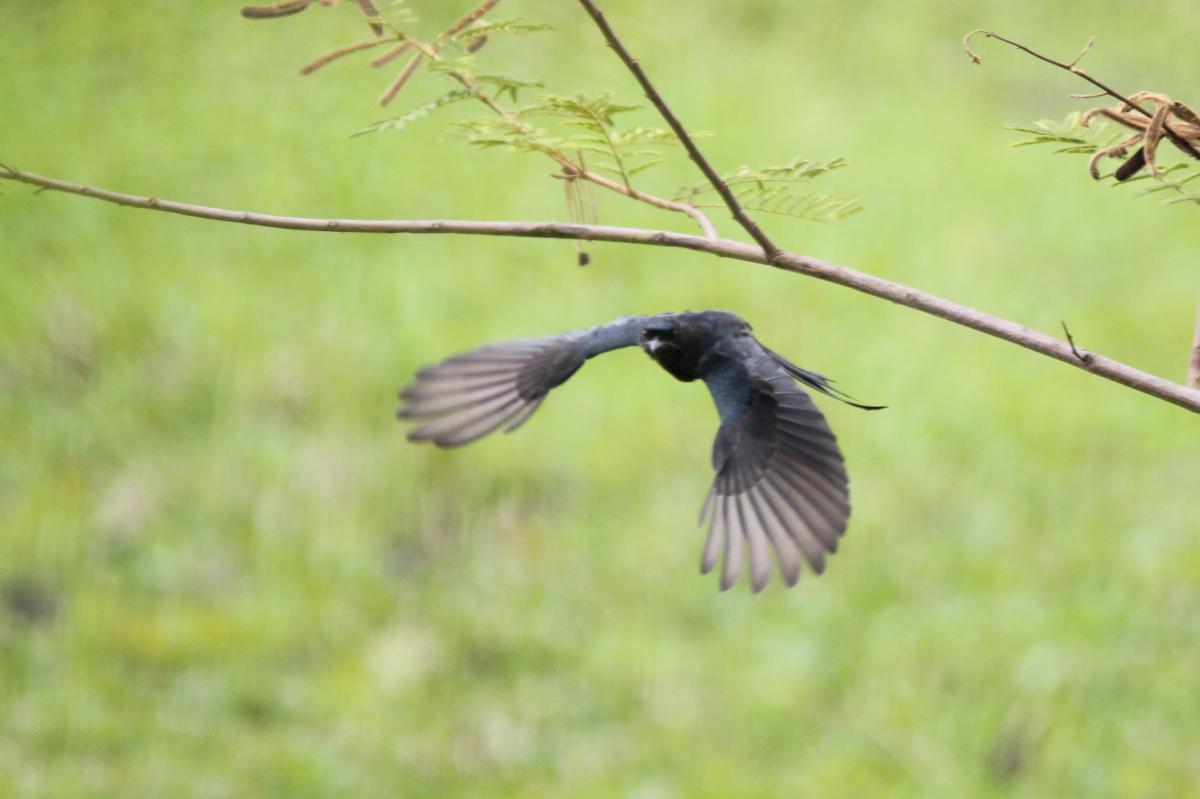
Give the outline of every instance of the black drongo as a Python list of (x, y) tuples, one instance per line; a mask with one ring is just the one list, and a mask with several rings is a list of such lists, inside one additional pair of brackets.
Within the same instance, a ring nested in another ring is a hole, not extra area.
[(723, 553), (721, 590), (731, 588), (741, 573), (744, 547), (748, 552), (751, 584), (756, 593), (766, 585), (770, 572), (769, 547), (775, 551), (783, 577), (790, 587), (799, 579), (801, 555), (816, 573), (823, 572), (826, 555), (835, 552), (850, 513), (847, 474), (835, 437), (811, 399), (795, 382), (863, 409), (831, 385), (830, 379), (800, 368), (756, 341), (746, 321), (729, 312), (705, 311), (622, 318), (610, 324), (551, 336), (482, 347), (419, 370), (413, 383), (401, 391), (399, 417), (420, 423), (407, 437), (447, 448), (469, 443), (501, 427), (509, 433), (524, 423), (543, 401), (549, 391), (569, 378), (591, 357), (615, 349), (638, 345), (670, 374), (682, 381), (704, 380), (711, 394), (721, 421), (713, 448), (712, 463), (717, 474), (701, 512), (701, 524), (710, 523), (702, 559), (702, 573), (712, 570)]

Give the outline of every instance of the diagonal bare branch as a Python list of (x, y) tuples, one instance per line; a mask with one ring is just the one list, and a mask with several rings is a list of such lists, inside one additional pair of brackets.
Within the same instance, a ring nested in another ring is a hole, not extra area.
[(592, 0), (579, 0), (601, 31), (609, 45), (634, 76), (651, 102), (676, 135), (690, 157), (724, 201), (734, 218), (763, 249), (767, 262), (773, 262), (779, 250), (753, 220), (748, 217), (736, 198), (720, 176), (702, 154), (685, 128), (657, 91), (637, 61), (624, 46), (608, 23), (605, 17)]
[(288, 229), (325, 232), (449, 234), (601, 241), (688, 249), (730, 259), (766, 265), (830, 282), (929, 314), (1025, 348), (1196, 413), (1200, 413), (1200, 390), (1179, 385), (1013, 322), (901, 284), (804, 255), (779, 250), (770, 261), (761, 248), (741, 242), (660, 230), (551, 222), (496, 222), (453, 220), (367, 220), (290, 217), (224, 209), (122, 193), (20, 171), (0, 164), (0, 178), (122, 205), (225, 222)]

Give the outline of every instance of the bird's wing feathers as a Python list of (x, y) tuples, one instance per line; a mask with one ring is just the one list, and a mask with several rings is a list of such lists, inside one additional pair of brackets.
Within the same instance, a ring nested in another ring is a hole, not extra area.
[[(824, 570), (826, 556), (836, 550), (850, 513), (847, 475), (837, 442), (822, 414), (794, 380), (843, 401), (850, 401), (821, 375), (801, 369), (747, 336), (716, 345), (711, 367), (703, 376), (722, 420), (713, 448), (713, 466), (717, 473), (701, 513), (701, 524), (709, 524), (701, 568), (706, 574), (722, 562), (720, 586), (726, 590), (737, 581), (748, 559), (752, 589), (761, 590), (770, 578), (772, 550), (789, 587), (798, 581), (802, 561), (819, 574)], [(542, 338), (517, 341), (475, 349), (418, 371), (414, 382), (400, 392), (400, 417), (417, 423), (408, 438), (447, 447), (466, 444), (500, 428), (509, 433), (524, 423), (543, 402), (548, 392), (572, 376), (589, 357), (614, 349), (636, 345), (649, 317), (631, 317), (603, 326)]]
[(722, 421), (713, 449), (713, 465), (717, 473), (700, 519), (710, 521), (702, 562), (702, 572), (712, 571), (723, 552), (722, 589), (730, 588), (741, 574), (743, 545), (748, 552), (752, 587), (756, 592), (764, 587), (770, 576), (769, 550), (774, 550), (787, 585), (794, 585), (799, 576), (801, 556), (817, 574), (823, 571), (826, 555), (835, 551), (849, 517), (848, 478), (835, 437), (809, 396), (793, 382), (793, 375), (768, 351), (751, 345), (744, 357), (726, 359), (705, 377)]
[(400, 418), (421, 423), (407, 434), (412, 441), (430, 441), (439, 446), (450, 447), (469, 443), (502, 427), (509, 433), (524, 423), (540, 405), (549, 391), (569, 378), (592, 356), (612, 349), (637, 344), (642, 320), (634, 316), (608, 325), (541, 338), (516, 341), (481, 348), (449, 358), (438, 364), (418, 370), (414, 381), (400, 392), (401, 407), (397, 414)]

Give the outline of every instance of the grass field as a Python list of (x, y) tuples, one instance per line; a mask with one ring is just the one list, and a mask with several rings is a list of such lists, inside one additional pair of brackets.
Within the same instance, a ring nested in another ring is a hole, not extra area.
[[(831, 285), (691, 253), (596, 244), (583, 271), (569, 242), (288, 233), (173, 217), (5, 184), (0, 212), (0, 797), (638, 797), (1184, 797), (1200, 792), (1200, 422), (1184, 411), (984, 336)], [(1155, 89), (1193, 102), (1200, 14), (1191, 3), (1042, 3), (606, 2), (611, 21), (689, 126), (715, 134), (702, 145), (720, 169), (843, 156), (852, 163), (820, 187), (862, 198), (868, 210), (837, 225), (762, 218), (780, 243), (1054, 332), (1065, 319), (1082, 347), (1182, 380), (1200, 283), (1200, 211), (1091, 183), (1084, 157), (1013, 148), (1008, 125), (1064, 116), (1083, 84), (996, 44), (980, 44), (983, 66), (971, 66), (959, 46), (966, 30), (988, 26), (1067, 58), (1096, 33), (1087, 67), (1122, 90)], [(317, 9), (274, 23), (241, 20), (235, 3), (49, 2), (12, 9), (0, 27), (0, 162), (131, 193), (291, 215), (399, 218), (563, 219), (562, 192), (544, 159), (472, 150), (442, 134), (465, 106), (388, 135), (347, 137), (383, 115), (372, 103), (391, 77), (352, 58), (302, 80), (296, 68), (325, 50), (363, 36), (349, 8)], [(421, 365), (474, 345), (682, 308), (725, 308), (746, 315), (767, 344), (885, 410), (871, 415), (823, 401), (851, 469), (856, 512), (826, 575), (755, 596), (696, 574), (702, 534), (691, 525), (707, 487), (715, 415), (702, 388), (673, 382), (635, 350), (590, 363), (518, 433), (447, 453), (409, 444), (393, 418), (394, 392)], [(611, 88), (633, 103), (639, 92), (575, 4), (506, 0), (503, 15), (554, 21), (557, 32), (488, 45), (489, 62), (563, 93)], [(603, 196), (601, 222), (688, 230), (686, 219)], [(697, 180), (682, 156), (644, 178), (660, 194)], [(458, 4), (411, 1), (429, 32), (461, 13)], [(396, 100), (398, 112), (442, 91), (434, 77), (423, 75)]]

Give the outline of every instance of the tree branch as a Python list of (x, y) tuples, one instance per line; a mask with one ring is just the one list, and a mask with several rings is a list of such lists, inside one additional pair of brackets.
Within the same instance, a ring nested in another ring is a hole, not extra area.
[(601, 31), (607, 42), (640, 84), (645, 94), (671, 128), (693, 161), (725, 202), (734, 218), (762, 248), (767, 262), (772, 263), (780, 252), (753, 220), (749, 218), (729, 188), (699, 150), (685, 128), (654, 87), (637, 61), (626, 49), (606, 20), (604, 15), (591, 0), (579, 0)]
[(718, 238), (717, 231), (702, 210), (691, 204), (672, 201), (642, 192), (627, 185), (619, 183), (595, 172), (578, 167), (569, 161), (559, 162), (578, 177), (614, 192), (661, 209), (685, 214), (693, 219), (707, 238), (714, 239)]
[(322, 219), (269, 215), (204, 206), (126, 194), (41, 176), (0, 165), (0, 180), (8, 179), (50, 190), (75, 194), (121, 205), (227, 222), (287, 229), (329, 232), (452, 234), (603, 241), (682, 248), (726, 258), (767, 265), (830, 282), (926, 313), (1020, 346), (1199, 414), (1200, 391), (1160, 378), (1015, 323), (891, 281), (795, 253), (779, 251), (771, 261), (761, 248), (741, 242), (657, 230), (550, 222), (496, 222), (448, 220), (378, 220)]

